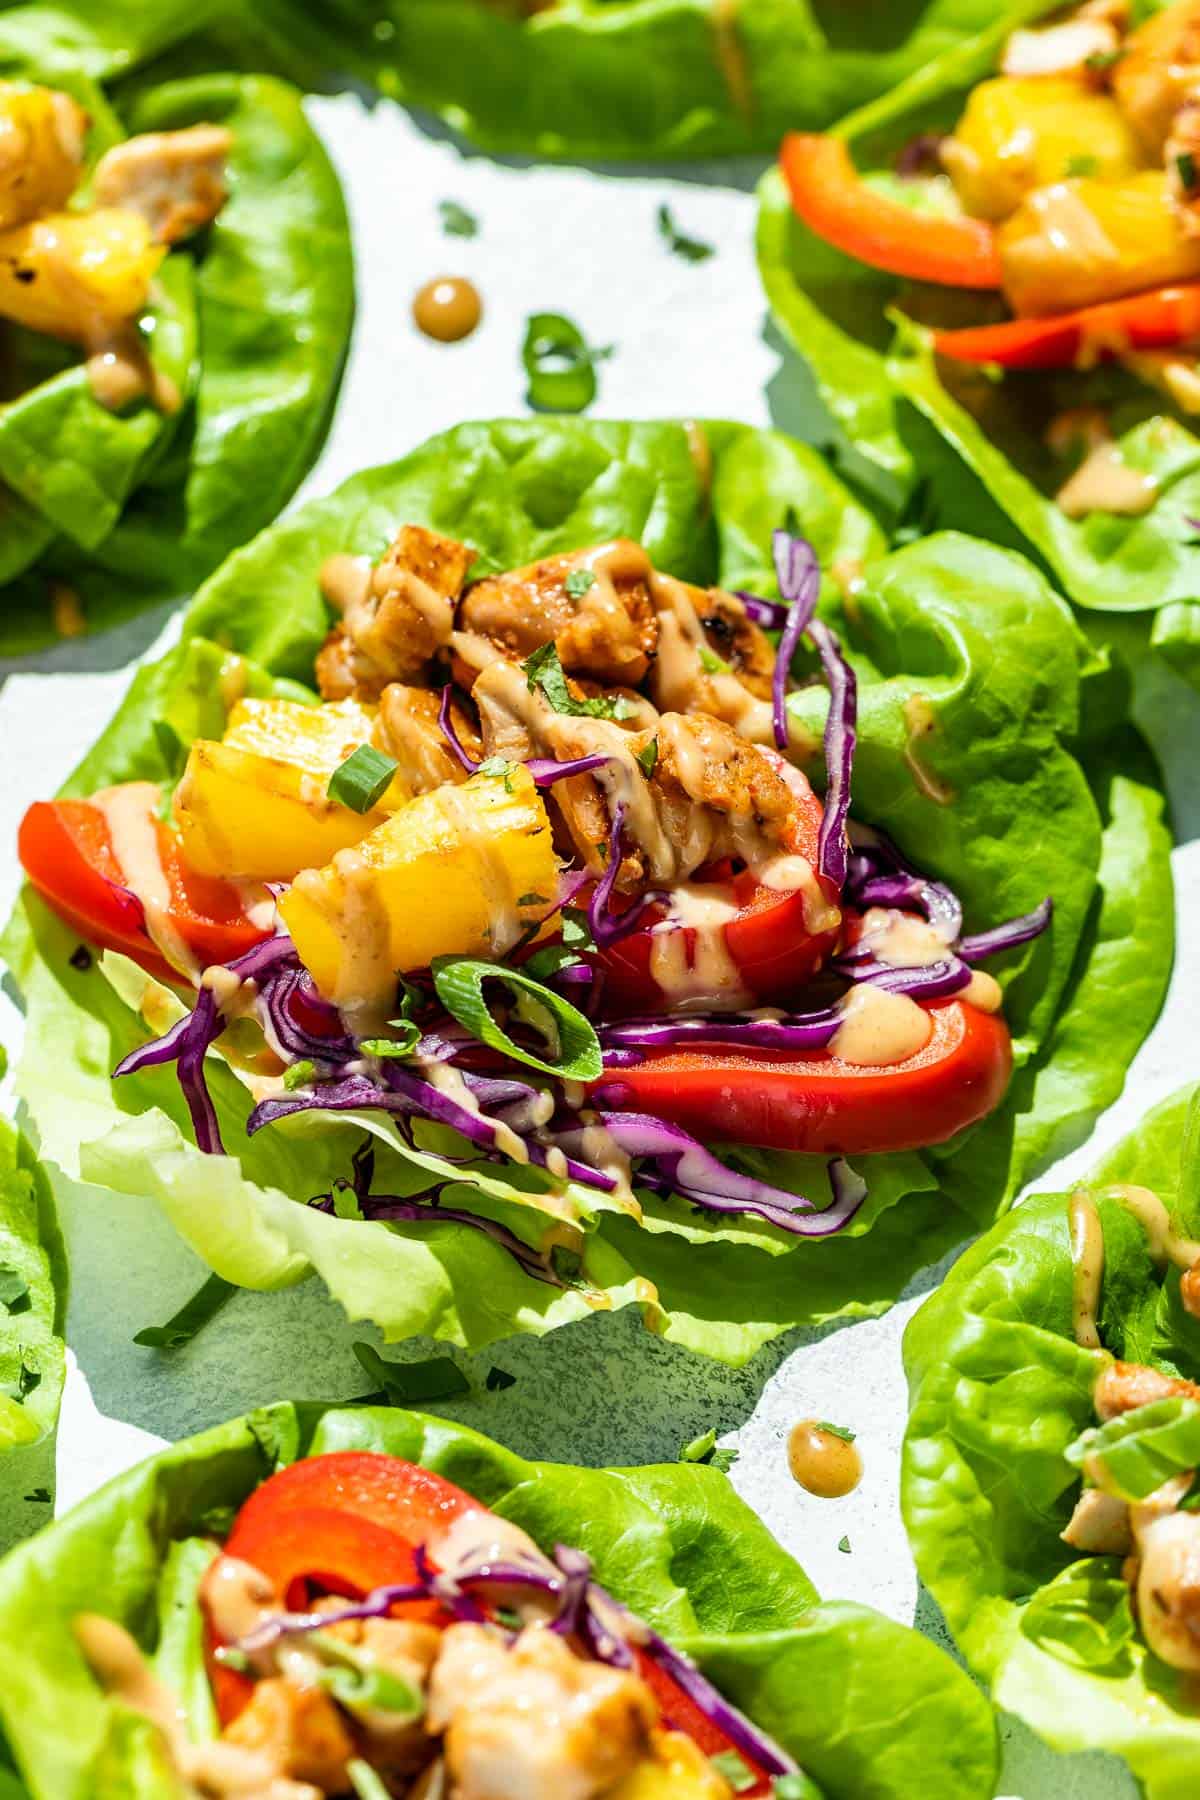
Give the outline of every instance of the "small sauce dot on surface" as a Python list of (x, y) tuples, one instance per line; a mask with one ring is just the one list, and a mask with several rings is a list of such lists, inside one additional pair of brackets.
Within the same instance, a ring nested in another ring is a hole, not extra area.
[(788, 1461), (792, 1476), (799, 1485), (816, 1497), (830, 1499), (844, 1497), (857, 1487), (863, 1475), (862, 1458), (855, 1444), (824, 1428), (817, 1420), (807, 1419), (795, 1425), (788, 1437)]
[(469, 336), (477, 327), (482, 316), (482, 299), (473, 283), (462, 277), (439, 276), (426, 283), (417, 292), (412, 303), (412, 315), (419, 331), (438, 342), (457, 342)]

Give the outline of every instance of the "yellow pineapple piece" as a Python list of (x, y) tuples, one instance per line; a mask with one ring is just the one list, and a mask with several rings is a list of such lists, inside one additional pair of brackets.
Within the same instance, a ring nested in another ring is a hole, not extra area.
[(146, 220), (132, 212), (110, 209), (81, 213), (55, 212), (0, 232), (0, 315), (28, 328), (71, 342), (93, 346), (144, 311), (152, 278), (166, 252), (152, 241)]
[(1119, 181), (1071, 180), (1032, 192), (997, 233), (1005, 293), (1017, 314), (1032, 316), (1067, 311), (1172, 283), (1200, 279), (1200, 237), (1186, 236), (1173, 210), (1165, 171), (1147, 170)]
[(524, 929), (548, 914), (558, 889), (558, 871), (548, 817), (532, 778), (523, 765), (506, 765), (504, 774), (477, 775), (461, 785), (448, 784), (410, 800), (352, 849), (340, 851), (324, 868), (304, 870), (281, 901), (280, 910), (301, 959), (323, 994), (345, 1006), (367, 1008), (388, 1002), (398, 973), (425, 967), (440, 954), (503, 955)]
[(88, 116), (68, 94), (29, 84), (0, 82), (0, 230), (62, 207), (80, 181)]
[(977, 85), (953, 134), (941, 146), (941, 158), (967, 213), (998, 221), (1012, 213), (1030, 190), (1081, 175), (1110, 181), (1136, 172), (1144, 164), (1135, 132), (1113, 99), (1077, 76), (999, 77)]
[(410, 790), (397, 776), (371, 811), (361, 814), (327, 796), (328, 779), (356, 748), (371, 743), (375, 711), (352, 700), (317, 707), (284, 700), (244, 699), (233, 708), (223, 741), (195, 740), (174, 798), (174, 813), (188, 863), (200, 873), (266, 880), (289, 880), (302, 869), (328, 862), (337, 852), (360, 841), (410, 796)]
[(611, 1800), (730, 1800), (732, 1789), (691, 1739), (677, 1731), (656, 1731), (653, 1740), (653, 1757), (640, 1762), (636, 1768), (612, 1789)]

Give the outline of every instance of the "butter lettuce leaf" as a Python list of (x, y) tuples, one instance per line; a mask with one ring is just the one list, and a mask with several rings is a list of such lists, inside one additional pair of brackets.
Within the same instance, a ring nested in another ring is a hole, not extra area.
[(1153, 1186), (1185, 1232), (1198, 1229), (1198, 1195), (1180, 1186), (1180, 1157), (1193, 1087), (1161, 1103), (1095, 1171), (1088, 1185), (1096, 1198), (1105, 1237), (1105, 1267), (1099, 1328), (1104, 1350), (1080, 1350), (1072, 1335), (1072, 1275), (1065, 1194), (1038, 1195), (1020, 1206), (969, 1250), (912, 1320), (903, 1342), (911, 1405), (902, 1461), (901, 1506), (918, 1566), (971, 1667), (989, 1684), (995, 1703), (1019, 1716), (1058, 1750), (1106, 1749), (1125, 1757), (1151, 1800), (1178, 1800), (1200, 1779), (1200, 1711), (1187, 1678), (1158, 1661), (1121, 1621), (1118, 1559), (1082, 1558), (1059, 1538), (1079, 1491), (1079, 1471), (1067, 1453), (1096, 1423), (1090, 1394), (1109, 1356), (1144, 1361), (1193, 1378), (1200, 1373), (1200, 1339), (1178, 1300), (1178, 1272), (1163, 1273), (1151, 1260), (1142, 1228), (1104, 1189), (1115, 1180)]
[(987, 1800), (997, 1764), (994, 1720), (980, 1692), (942, 1650), (863, 1606), (821, 1603), (807, 1578), (715, 1469), (681, 1464), (607, 1470), (527, 1462), (464, 1426), (398, 1409), (280, 1403), (176, 1445), (107, 1486), (0, 1565), (0, 1730), (32, 1800), (62, 1800), (69, 1795), (166, 1795), (152, 1732), (128, 1729), (129, 1715), (101, 1693), (81, 1657), (70, 1626), (77, 1611), (98, 1611), (127, 1625), (188, 1706), (189, 1726), (201, 1738), (213, 1730), (198, 1651), (196, 1582), (211, 1553), (214, 1514), (230, 1514), (280, 1462), (331, 1451), (371, 1450), (418, 1462), (455, 1482), (549, 1547), (558, 1541), (582, 1548), (593, 1560), (597, 1580), (693, 1656), (722, 1690), (810, 1770), (829, 1800), (907, 1800), (917, 1780), (931, 1800)]

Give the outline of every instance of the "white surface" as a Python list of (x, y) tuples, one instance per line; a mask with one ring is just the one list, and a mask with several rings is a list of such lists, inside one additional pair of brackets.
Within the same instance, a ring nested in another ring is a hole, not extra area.
[[(360, 468), (397, 457), (427, 436), (460, 420), (524, 412), (520, 344), (528, 313), (565, 311), (595, 344), (616, 346), (601, 368), (596, 417), (721, 416), (784, 425), (800, 383), (768, 330), (753, 258), (753, 169), (693, 171), (666, 177), (493, 163), (424, 132), (394, 107), (343, 97), (311, 105), (339, 167), (353, 211), (360, 295), (355, 341), (334, 429), (304, 495), (323, 493)], [(898, 1339), (919, 1295), (881, 1320), (827, 1333), (797, 1333), (738, 1374), (673, 1350), (644, 1334), (631, 1315), (593, 1320), (543, 1341), (516, 1340), (476, 1359), (479, 1379), (495, 1361), (519, 1376), (513, 1389), (443, 1410), (501, 1436), (521, 1452), (596, 1463), (664, 1459), (713, 1423), (741, 1450), (732, 1480), (827, 1594), (857, 1598), (937, 1633), (938, 1623), (919, 1591), (897, 1512), (897, 1459), (906, 1406)], [(72, 1255), (71, 1367), (58, 1440), (57, 1503), (61, 1511), (160, 1443), (279, 1396), (351, 1396), (365, 1385), (349, 1345), (370, 1333), (347, 1323), (316, 1282), (277, 1296), (242, 1295), (190, 1349), (166, 1359), (132, 1346), (132, 1330), (166, 1316), (197, 1284), (199, 1265), (156, 1214), (124, 1198), (71, 1187), (60, 1197)], [(112, 643), (72, 645), (44, 660), (54, 672), (14, 674), (0, 694), (0, 748), (7, 777), (0, 799), (0, 917), (16, 892), (15, 830), (26, 804), (52, 791), (109, 718), (128, 671), (96, 669), (146, 647), (145, 623)], [(1124, 1097), (1068, 1166), (1079, 1169), (1196, 1069), (1193, 995), (1200, 979), (1200, 846), (1176, 851), (1182, 948), (1170, 1003), (1133, 1069)], [(1134, 1791), (1121, 1766), (1101, 1758), (1053, 1759), (1020, 1728), (1006, 1726), (1005, 1793), (1029, 1800), (1111, 1800)], [(794, 1420), (815, 1413), (856, 1429), (867, 1469), (860, 1491), (836, 1505), (807, 1498), (788, 1478), (783, 1441)], [(412, 327), (408, 306), (415, 287), (438, 272), (473, 276), (485, 295), (485, 322), (463, 346), (435, 347)], [(1178, 696), (1165, 679), (1143, 698), (1143, 718), (1169, 764), (1178, 813), (1192, 821), (1196, 800), (1194, 741), (1186, 743)], [(683, 230), (719, 246), (714, 259), (694, 266), (671, 256), (657, 236), (656, 208), (666, 200)], [(444, 237), (436, 205), (441, 198), (457, 199), (481, 220), (477, 240)], [(18, 1495), (47, 1480), (45, 1452), (4, 1467)], [(0, 1035), (15, 1050), (20, 1020), (4, 997)]]

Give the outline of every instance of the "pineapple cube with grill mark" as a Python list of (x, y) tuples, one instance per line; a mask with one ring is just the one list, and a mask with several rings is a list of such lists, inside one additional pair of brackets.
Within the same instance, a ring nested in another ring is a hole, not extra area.
[(552, 910), (560, 879), (549, 819), (532, 777), (522, 764), (504, 764), (500, 773), (478, 774), (461, 785), (448, 784), (408, 801), (353, 848), (339, 853), (325, 867), (303, 871), (280, 903), (280, 912), (300, 957), (322, 994), (348, 1008), (388, 1005), (398, 973), (424, 968), (439, 954), (468, 954), (499, 957)]
[(1005, 292), (1015, 312), (1029, 317), (1067, 311), (1173, 283), (1200, 279), (1200, 237), (1186, 235), (1174, 207), (1165, 170), (1147, 170), (1118, 180), (1073, 179), (1034, 191), (996, 232)]
[(68, 94), (29, 83), (0, 83), (0, 229), (18, 225), (42, 213), (63, 207), (81, 178), (88, 115)]
[(361, 840), (410, 797), (410, 789), (398, 774), (373, 808), (363, 815), (328, 796), (329, 778), (355, 749), (372, 742), (376, 711), (351, 700), (315, 707), (287, 700), (243, 699), (233, 709), (222, 741), (195, 740), (174, 799), (174, 814), (188, 864), (202, 874), (261, 880), (289, 880), (303, 869), (320, 865)]
[(33, 330), (76, 344), (94, 346), (139, 316), (147, 304), (151, 281), (165, 254), (164, 247), (153, 242), (147, 222), (136, 213), (119, 209), (103, 209), (82, 213), (54, 212), (0, 231), (0, 315)]
[(1102, 180), (1120, 179), (1141, 169), (1145, 161), (1135, 133), (1114, 100), (1075, 74), (998, 78), (980, 83), (972, 92), (954, 134), (941, 145), (941, 158), (967, 213), (997, 222), (1010, 215), (1030, 190), (1083, 174)]

